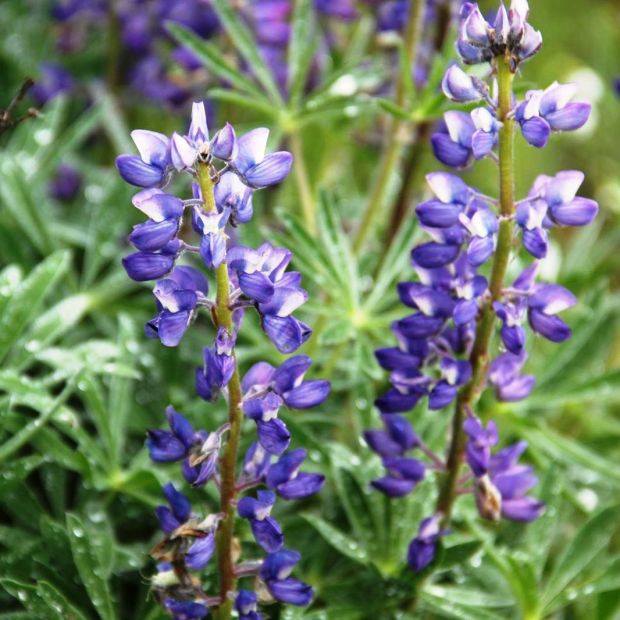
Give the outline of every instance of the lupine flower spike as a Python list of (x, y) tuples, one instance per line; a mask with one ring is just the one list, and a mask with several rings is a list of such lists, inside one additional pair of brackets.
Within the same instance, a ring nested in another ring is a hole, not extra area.
[[(160, 563), (152, 585), (157, 599), (176, 620), (203, 618), (216, 607), (220, 618), (230, 618), (233, 607), (242, 620), (261, 620), (255, 592), (237, 587), (237, 579), (251, 577), (274, 600), (301, 606), (311, 603), (313, 588), (290, 575), (301, 555), (284, 547), (285, 535), (273, 514), (277, 497), (287, 500), (306, 498), (318, 492), (325, 481), (321, 474), (300, 471), (306, 454), (302, 448), (290, 450), (291, 434), (279, 414), (282, 409), (307, 409), (322, 404), (331, 389), (328, 381), (304, 379), (312, 360), (300, 354), (289, 358), (277, 368), (265, 362), (255, 363), (241, 379), (234, 350), (243, 313), (255, 308), (266, 334), (281, 353), (292, 353), (310, 337), (310, 328), (292, 314), (308, 299), (298, 272), (286, 272), (293, 253), (265, 242), (256, 249), (232, 244), (228, 229), (252, 218), (252, 193), (258, 189), (278, 184), (288, 175), (293, 160), (288, 152), (266, 153), (268, 129), (258, 128), (238, 138), (230, 124), (210, 136), (203, 103), (194, 103), (189, 133), (170, 137), (156, 132), (138, 130), (131, 133), (140, 155), (120, 155), (117, 160), (118, 171), (126, 181), (143, 189), (133, 197), (133, 205), (149, 219), (134, 228), (128, 239), (138, 250), (122, 260), (128, 275), (136, 281), (154, 280), (156, 314), (145, 326), (146, 336), (158, 339), (167, 347), (177, 346), (192, 323), (206, 314), (216, 326), (213, 344), (204, 348), (201, 365), (196, 370), (196, 392), (203, 401), (214, 402), (224, 394), (229, 404), (229, 419), (214, 431), (198, 430), (173, 406), (166, 408), (167, 428), (149, 430), (146, 445), (155, 463), (179, 463), (186, 483), (195, 489), (214, 483), (220, 494), (220, 511), (207, 515), (193, 509), (189, 499), (170, 483), (162, 488), (168, 504), (155, 510), (165, 537), (151, 553)], [(242, 561), (234, 556), (234, 525), (237, 515), (248, 522), (257, 545), (267, 554), (263, 560)], [(242, 416), (256, 423), (256, 441), (250, 445), (239, 473), (236, 466)], [(184, 173), (193, 181), (191, 197), (183, 199), (164, 191), (173, 176)], [(209, 596), (204, 590), (200, 576), (218, 556), (219, 592)], [(214, 273), (217, 286), (214, 299), (204, 270)], [(198, 241), (192, 243), (182, 227), (187, 218)], [(183, 263), (193, 258), (203, 269)]]
[[(397, 285), (401, 301), (414, 312), (392, 324), (398, 346), (376, 350), (377, 362), (390, 373), (391, 389), (376, 400), (384, 428), (366, 431), (365, 438), (370, 448), (381, 457), (387, 474), (372, 483), (373, 487), (392, 498), (408, 494), (429, 471), (438, 472), (439, 490), (435, 512), (423, 520), (408, 550), (408, 564), (417, 573), (432, 565), (441, 539), (447, 532), (456, 496), (472, 494), (481, 517), (494, 521), (504, 519), (526, 522), (536, 519), (545, 507), (528, 493), (538, 482), (531, 467), (517, 463), (527, 444), (522, 441), (498, 450), (499, 434), (495, 420), (482, 421), (475, 409), (479, 395), (486, 387), (493, 387), (497, 400), (510, 402), (525, 399), (535, 387), (535, 377), (522, 372), (527, 360), (528, 330), (556, 344), (571, 337), (571, 329), (559, 315), (577, 302), (573, 294), (558, 284), (537, 281), (538, 263), (547, 255), (549, 234), (557, 227), (586, 226), (599, 211), (595, 201), (577, 195), (585, 175), (573, 170), (536, 178), (527, 196), (516, 202), (514, 192), (512, 144), (516, 127), (530, 146), (545, 147), (552, 133), (579, 129), (588, 119), (590, 104), (572, 101), (574, 86), (554, 83), (544, 90), (528, 91), (522, 101), (515, 99), (511, 83), (520, 65), (540, 51), (542, 36), (528, 23), (529, 9), (526, 0), (513, 0), (508, 10), (501, 4), (492, 25), (485, 20), (476, 3), (463, 3), (456, 49), (464, 65), (488, 63), (490, 69), (486, 81), (473, 76), (456, 64), (448, 68), (442, 83), (443, 93), (454, 102), (478, 105), (471, 112), (449, 111), (431, 141), (437, 159), (449, 166), (459, 169), (487, 156), (499, 162), (499, 199), (490, 198), (449, 172), (433, 172), (426, 177), (433, 196), (416, 207), (417, 218), (431, 240), (414, 247), (410, 256), (417, 279)], [(433, 453), (414, 431), (405, 414), (426, 398), (430, 410), (441, 410), (454, 403), (451, 435), (445, 459)], [(517, 255), (529, 263), (510, 285), (506, 284), (507, 269)], [(521, 250), (512, 250), (514, 238), (521, 240)], [(469, 472), (458, 475), (463, 460)], [(418, 458), (407, 455), (414, 450)]]

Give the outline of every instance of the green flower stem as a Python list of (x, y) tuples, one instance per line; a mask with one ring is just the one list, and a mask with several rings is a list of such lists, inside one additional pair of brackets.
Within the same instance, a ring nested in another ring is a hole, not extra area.
[[(405, 139), (409, 132), (409, 121), (396, 118), (392, 118), (386, 147), (382, 157), (379, 169), (374, 179), (374, 183), (361, 222), (353, 243), (354, 254), (359, 254), (373, 225), (378, 214), (385, 205), (389, 188), (393, 177), (400, 164), (405, 146)], [(414, 66), (424, 10), (426, 2), (421, 0), (409, 3), (409, 16), (404, 37), (404, 70), (400, 71), (396, 89), (395, 104), (400, 107), (407, 106), (407, 87), (406, 80), (411, 80), (411, 76)]]
[(510, 69), (508, 59), (498, 58), (497, 68), (499, 91), (499, 105), (498, 116), (503, 125), (499, 133), (499, 165), (500, 211), (502, 218), (500, 222), (497, 245), (492, 270), (490, 284), (490, 296), (484, 304), (470, 358), (472, 369), (472, 379), (460, 391), (458, 395), (452, 425), (452, 436), (447, 459), (447, 472), (440, 489), (437, 505), (437, 511), (442, 513), (443, 524), (448, 523), (456, 496), (456, 484), (465, 446), (465, 435), (463, 427), (467, 409), (476, 402), (486, 383), (488, 363), (488, 350), (495, 323), (495, 317), (492, 305), (500, 296), (511, 252), (513, 224), (511, 217), (515, 213), (514, 194), (514, 120), (507, 117), (512, 105), (512, 85), (513, 75)]
[(312, 191), (304, 155), (303, 150), (303, 145), (298, 130), (294, 129), (289, 134), (291, 151), (294, 157), (294, 164), (293, 169), (298, 189), (299, 197), (301, 202), (302, 212), (306, 228), (311, 235), (315, 235), (317, 231), (316, 214), (316, 202)]
[[(228, 439), (220, 459), (220, 474), (221, 478), (220, 489), (220, 509), (224, 517), (220, 523), (217, 535), (217, 545), (221, 604), (217, 612), (218, 620), (228, 620), (231, 616), (232, 602), (227, 595), (235, 589), (236, 581), (234, 573), (234, 530), (235, 514), (234, 503), (237, 491), (235, 487), (237, 458), (242, 418), (241, 406), (242, 396), (239, 371), (234, 351), (235, 369), (228, 386), (228, 404), (230, 429), (228, 433)], [(227, 265), (224, 263), (216, 269), (216, 307), (214, 313), (214, 319), (217, 326), (225, 328), (229, 333), (233, 333), (232, 312), (230, 308), (230, 285)], [(198, 178), (206, 212), (214, 212), (216, 208), (213, 191), (214, 185), (209, 172), (209, 165), (199, 164)]]

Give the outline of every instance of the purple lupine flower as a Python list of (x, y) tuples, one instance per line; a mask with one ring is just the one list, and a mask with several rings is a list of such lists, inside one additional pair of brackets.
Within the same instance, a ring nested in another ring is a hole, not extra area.
[[(227, 227), (247, 222), (252, 216), (252, 193), (258, 188), (278, 182), (288, 173), (291, 161), (287, 153), (265, 154), (266, 129), (253, 132), (237, 140), (233, 128), (228, 124), (210, 139), (204, 104), (194, 104), (188, 135), (175, 134), (171, 140), (154, 132), (133, 132), (141, 156), (125, 156), (117, 162), (123, 178), (146, 188), (134, 197), (134, 205), (150, 219), (136, 227), (129, 238), (139, 251), (122, 259), (129, 276), (140, 281), (159, 278), (154, 287), (158, 315), (146, 325), (147, 336), (159, 338), (165, 346), (176, 346), (203, 307), (208, 310), (218, 329), (213, 345), (203, 349), (203, 366), (196, 371), (197, 395), (212, 402), (223, 392), (256, 423), (257, 439), (246, 452), (242, 471), (233, 482), (237, 491), (264, 485), (270, 490), (259, 490), (256, 497), (243, 497), (237, 505), (239, 516), (248, 519), (257, 543), (269, 554), (260, 574), (275, 599), (297, 605), (308, 605), (314, 593), (309, 586), (288, 576), (297, 560), (285, 566), (294, 552), (283, 550), (284, 534), (270, 512), (278, 495), (288, 500), (307, 498), (320, 490), (325, 480), (323, 475), (298, 471), (307, 453), (302, 449), (287, 451), (292, 438), (285, 424), (277, 416), (282, 405), (298, 409), (308, 409), (324, 402), (330, 390), (329, 381), (304, 379), (311, 359), (300, 355), (289, 358), (278, 369), (260, 361), (247, 372), (241, 386), (243, 399), (239, 401), (235, 343), (244, 313), (254, 306), (260, 316), (263, 328), (281, 352), (293, 352), (311, 335), (308, 327), (291, 315), (307, 298), (299, 273), (285, 273), (293, 254), (265, 243), (256, 250), (236, 245)], [(195, 488), (214, 478), (219, 489), (229, 463), (219, 455), (224, 434), (239, 432), (232, 420), (213, 432), (195, 431), (183, 416), (170, 407), (166, 410), (170, 430), (155, 429), (148, 432), (147, 447), (155, 462), (181, 462), (183, 477)], [(171, 485), (164, 488), (172, 508), (158, 507), (161, 524), (168, 537), (153, 551), (159, 559), (173, 558), (190, 570), (204, 570), (216, 550), (216, 529), (225, 512), (209, 515), (202, 521), (192, 517), (189, 503)], [(197, 583), (185, 584), (180, 601), (173, 583), (162, 578), (153, 581), (159, 596), (178, 619), (206, 613), (208, 598)], [(203, 190), (192, 182), (192, 197), (184, 201), (160, 190), (171, 175), (183, 173), (201, 180)], [(217, 287), (216, 301), (210, 300), (208, 282), (203, 273), (189, 266), (175, 267), (176, 260), (185, 252), (201, 258), (203, 267), (216, 272)], [(255, 596), (238, 596), (237, 611), (248, 620), (260, 620)], [(198, 247), (180, 238), (185, 209), (190, 207), (192, 230), (201, 238)], [(412, 467), (405, 462), (392, 464), (397, 476), (415, 477)], [(221, 317), (222, 286), (227, 284), (225, 316)], [(213, 191), (214, 204), (202, 191)], [(222, 265), (228, 278), (222, 278)], [(235, 377), (235, 389), (229, 386)]]
[(165, 412), (171, 431), (166, 431), (158, 429), (148, 431), (147, 446), (152, 460), (161, 463), (183, 461), (183, 473), (186, 480), (194, 486), (202, 486), (214, 475), (218, 459), (221, 440), (221, 431), (209, 434), (204, 431), (195, 431), (186, 418), (172, 407), (168, 407)]
[(591, 111), (591, 104), (583, 102), (571, 102), (570, 100), (576, 92), (576, 86), (572, 84), (559, 84), (555, 82), (546, 89), (528, 91), (524, 101), (515, 108), (515, 117), (519, 123), (524, 138), (532, 145), (540, 148), (546, 145), (552, 131), (571, 131), (581, 128), (587, 121)]
[(484, 95), (484, 90), (481, 90), (483, 83), (476, 78), (465, 73), (458, 65), (454, 64), (449, 67), (442, 80), (442, 89), (447, 98), (459, 103), (475, 102), (481, 100)]
[(198, 395), (205, 400), (210, 401), (216, 400), (221, 390), (227, 386), (234, 372), (235, 362), (232, 352), (235, 344), (235, 337), (230, 335), (224, 328), (219, 328), (217, 336), (213, 347), (205, 347), (203, 351), (203, 367), (196, 370), (196, 390)]
[(238, 152), (231, 162), (231, 168), (247, 186), (256, 189), (278, 184), (289, 174), (292, 164), (292, 155), (285, 151), (266, 154), (266, 149), (269, 130), (262, 128), (257, 128), (240, 137), (237, 141)]
[(168, 278), (158, 281), (153, 290), (156, 301), (158, 312), (157, 316), (146, 324), (145, 331), (146, 337), (157, 338), (166, 346), (173, 347), (178, 345), (189, 325), (193, 321), (198, 304), (205, 299), (208, 294), (208, 282), (202, 273), (190, 267), (183, 266), (175, 268)]
[(525, 363), (528, 355), (524, 351), (519, 355), (509, 352), (505, 352), (492, 361), (489, 368), (489, 382), (494, 386), (497, 399), (501, 401), (511, 402), (521, 400), (528, 397), (535, 385), (536, 381), (534, 375), (521, 375), (520, 372)]
[(439, 127), (439, 131), (432, 136), (431, 141), (433, 151), (438, 160), (451, 167), (460, 168), (467, 166), (473, 157), (472, 144), (472, 137), (477, 129), (470, 115), (466, 112), (454, 111), (444, 113), (442, 126)]
[(478, 418), (471, 416), (465, 421), (464, 428), (468, 438), (466, 447), (467, 461), (475, 477), (474, 493), (480, 514), (485, 518), (498, 521), (500, 516), (519, 521), (530, 521), (540, 516), (545, 504), (525, 494), (538, 483), (531, 467), (517, 464), (517, 460), (526, 447), (526, 443), (522, 442), (506, 448), (491, 456), (491, 448), (498, 443), (497, 428), (491, 420), (485, 429)]
[(266, 552), (273, 553), (280, 550), (283, 546), (284, 542), (284, 538), (281, 527), (275, 519), (270, 516), (272, 508), (276, 500), (276, 495), (271, 491), (258, 491), (257, 495), (257, 499), (247, 496), (242, 498), (239, 502), (237, 507), (240, 517), (247, 519), (249, 522), (256, 541)]
[(441, 537), (448, 533), (447, 530), (441, 529), (439, 515), (434, 515), (423, 520), (420, 524), (417, 536), (411, 541), (408, 551), (408, 563), (411, 569), (415, 572), (420, 572), (430, 565), (436, 554), (438, 542)]
[(176, 489), (172, 483), (168, 483), (161, 488), (170, 506), (157, 506), (156, 513), (159, 520), (161, 529), (167, 534), (171, 534), (190, 518), (191, 514), (191, 505), (188, 498), (178, 491)]
[(257, 595), (253, 592), (241, 589), (238, 593), (235, 599), (235, 609), (239, 615), (239, 620), (262, 620), (263, 616), (257, 612)]
[(281, 550), (270, 554), (266, 557), (261, 567), (259, 575), (273, 597), (279, 601), (298, 606), (305, 606), (309, 604), (314, 596), (314, 591), (310, 586), (289, 576), (301, 557), (298, 552), (286, 549)]
[(169, 182), (171, 165), (170, 140), (164, 134), (147, 130), (135, 130), (131, 132), (131, 136), (139, 152), (139, 155), (121, 155), (116, 158), (116, 165), (120, 175), (127, 182), (142, 188), (163, 187)]
[(306, 450), (299, 448), (282, 455), (277, 462), (270, 466), (265, 477), (265, 481), (268, 487), (275, 490), (282, 498), (289, 500), (306, 498), (317, 493), (325, 483), (325, 476), (316, 473), (298, 472), (306, 456)]

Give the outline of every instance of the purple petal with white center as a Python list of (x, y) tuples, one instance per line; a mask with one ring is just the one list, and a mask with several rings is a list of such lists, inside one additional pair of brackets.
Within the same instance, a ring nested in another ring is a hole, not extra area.
[(426, 180), (434, 193), (442, 203), (458, 203), (465, 205), (468, 201), (471, 195), (471, 190), (461, 178), (453, 174), (444, 172), (433, 172), (426, 175)]
[(162, 313), (158, 326), (158, 335), (161, 342), (164, 346), (171, 347), (177, 347), (189, 325), (191, 314), (188, 310), (175, 313)]
[(280, 457), (278, 461), (270, 467), (266, 477), (266, 484), (271, 488), (275, 488), (289, 480), (296, 475), (299, 468), (306, 456), (306, 451), (302, 448), (293, 450), (286, 454)]
[(169, 141), (168, 137), (161, 133), (147, 130), (135, 130), (131, 132), (131, 136), (140, 154), (142, 161), (147, 164), (151, 164), (161, 169), (167, 167), (169, 160)]
[(431, 242), (420, 245), (414, 248), (411, 253), (412, 261), (414, 265), (427, 269), (432, 269), (444, 266), (453, 262), (458, 256), (460, 249), (459, 245), (449, 245)]
[(286, 354), (292, 353), (302, 345), (311, 335), (312, 331), (308, 325), (291, 316), (285, 317), (280, 317), (273, 315), (265, 315), (262, 319), (262, 328), (280, 352)]
[(442, 89), (446, 97), (454, 101), (462, 103), (477, 101), (482, 100), (482, 95), (476, 86), (473, 79), (457, 65), (453, 65), (448, 68), (442, 80)]
[(243, 176), (244, 181), (251, 187), (256, 189), (275, 185), (283, 181), (288, 175), (291, 169), (293, 161), (293, 156), (288, 152), (282, 151), (269, 154), (259, 163), (244, 171)]
[(450, 139), (461, 146), (470, 149), (472, 136), (476, 128), (471, 118), (470, 114), (464, 112), (451, 110), (452, 111), (445, 112), (443, 117)]
[(397, 289), (401, 302), (410, 307), (418, 309), (427, 316), (442, 317), (446, 318), (451, 316), (454, 306), (454, 301), (451, 296), (444, 292), (416, 282), (402, 282), (397, 285)]
[(492, 151), (497, 141), (497, 134), (493, 133), (488, 133), (478, 129), (472, 136), (472, 151), (475, 159), (479, 160), (489, 155)]
[(532, 229), (527, 229), (523, 230), (523, 244), (528, 253), (534, 257), (534, 258), (541, 259), (546, 257), (548, 250), (548, 236), (546, 231), (541, 228), (534, 228)]
[(171, 160), (172, 164), (177, 171), (181, 171), (192, 168), (198, 156), (198, 151), (190, 144), (186, 138), (175, 132), (172, 137), (171, 142)]
[(208, 281), (202, 272), (194, 268), (187, 266), (177, 266), (172, 272), (169, 277), (172, 280), (177, 283), (179, 289), (196, 291), (202, 293), (206, 296), (208, 293)]
[(185, 557), (185, 562), (188, 567), (193, 570), (203, 570), (208, 564), (212, 557), (215, 550), (215, 537), (213, 533), (209, 533), (203, 538), (196, 540), (189, 548)]
[(536, 287), (533, 294), (529, 297), (528, 302), (529, 307), (549, 315), (554, 315), (575, 305), (577, 300), (573, 293), (567, 289), (559, 285), (551, 284), (543, 284)]
[(551, 218), (558, 224), (566, 226), (584, 226), (590, 224), (596, 216), (598, 212), (598, 204), (593, 200), (581, 197), (578, 197), (567, 203), (563, 204), (552, 205), (549, 210)]
[(191, 122), (188, 135), (191, 141), (197, 146), (198, 146), (208, 141), (209, 137), (206, 114), (206, 110), (203, 102), (193, 102), (192, 109)]
[[(459, 35), (459, 37), (456, 42), (456, 49), (462, 61), (466, 64), (476, 64), (486, 61), (486, 56), (485, 51), (479, 47), (470, 44)], [(461, 28), (461, 34), (463, 31)]]
[(533, 28), (527, 21), (524, 25), (524, 32), (518, 50), (518, 54), (520, 61), (524, 61), (536, 54), (542, 45), (542, 37), (541, 33)]
[(575, 94), (577, 90), (576, 84), (571, 83), (565, 84), (559, 84), (554, 81), (544, 92), (540, 100), (539, 107), (539, 112), (541, 116), (545, 117), (549, 114), (563, 108), (568, 104), (570, 100)]
[(226, 241), (223, 235), (218, 232), (209, 232), (202, 237), (200, 245), (200, 256), (208, 269), (216, 269), (223, 263), (226, 257)]
[(309, 605), (314, 597), (314, 591), (312, 587), (294, 578), (289, 577), (282, 580), (267, 581), (267, 586), (270, 592), (275, 599), (284, 603), (302, 607)]
[(307, 292), (303, 289), (278, 286), (276, 287), (272, 296), (266, 303), (259, 304), (259, 310), (261, 314), (272, 315), (276, 315), (280, 317), (286, 317), (293, 313), (298, 308), (306, 302), (308, 298)]
[(270, 384), (273, 378), (275, 371), (274, 367), (266, 362), (258, 362), (251, 367), (244, 376), (241, 383), (243, 392), (247, 393), (252, 387), (256, 386), (260, 388), (265, 388)]
[(286, 500), (295, 500), (309, 497), (317, 493), (321, 488), (325, 481), (324, 475), (313, 473), (306, 473), (302, 472), (292, 479), (279, 485), (276, 490), (281, 497)]
[(115, 164), (121, 177), (127, 182), (136, 186), (145, 188), (158, 187), (163, 185), (165, 179), (165, 175), (162, 169), (144, 162), (139, 156), (133, 155), (121, 155), (116, 158)]
[(525, 399), (531, 392), (535, 385), (535, 377), (531, 375), (524, 375), (522, 376), (518, 376), (507, 382), (496, 386), (496, 393), (498, 400), (505, 402), (513, 402)]
[(459, 168), (465, 167), (469, 161), (471, 153), (470, 148), (462, 146), (453, 141), (446, 133), (436, 133), (431, 138), (432, 147), (436, 158), (442, 163), (448, 166)]
[(465, 325), (476, 318), (478, 311), (478, 303), (476, 299), (464, 300), (458, 301), (454, 308), (453, 319), (456, 325)]
[(233, 167), (242, 174), (251, 167), (260, 162), (264, 159), (269, 131), (267, 128), (257, 128), (241, 136), (237, 141), (238, 150), (237, 155), (233, 161)]
[(146, 281), (161, 278), (171, 271), (174, 266), (175, 260), (175, 256), (166, 254), (157, 254), (140, 252), (136, 252), (123, 258), (122, 263), (129, 277), (136, 281)]
[(438, 200), (431, 200), (418, 205), (415, 210), (420, 221), (423, 225), (433, 227), (449, 227), (458, 224), (458, 217), (462, 210), (462, 205), (455, 203), (445, 203)]
[(555, 175), (555, 177), (549, 178), (544, 190), (545, 200), (550, 207), (569, 202), (574, 199), (579, 188), (583, 183), (585, 176), (583, 172), (576, 170), (562, 171)]
[(161, 222), (168, 219), (181, 217), (184, 209), (183, 201), (176, 197), (165, 193), (161, 190), (157, 188), (149, 188), (141, 191), (134, 195), (132, 199), (133, 205), (155, 222)]
[(277, 521), (272, 517), (268, 517), (262, 520), (251, 520), (250, 524), (256, 542), (268, 553), (273, 553), (282, 549), (284, 542), (284, 536), (281, 528)]
[(545, 115), (545, 119), (553, 131), (572, 131), (581, 128), (587, 121), (591, 112), (591, 104), (583, 102), (568, 103), (566, 106), (549, 114)]
[(288, 447), (291, 439), (291, 435), (286, 426), (281, 420), (275, 418), (265, 422), (259, 420), (256, 422), (258, 439), (261, 446), (269, 453), (277, 456), (281, 455)]
[(495, 240), (492, 236), (482, 237), (475, 236), (471, 239), (466, 252), (467, 259), (470, 264), (477, 267), (481, 265), (489, 259), (495, 250)]
[(159, 250), (169, 242), (176, 235), (178, 228), (178, 220), (169, 219), (159, 222), (148, 221), (134, 226), (133, 230), (129, 237), (130, 242), (139, 250), (147, 252)]
[[(255, 612), (257, 608), (257, 595), (252, 591), (240, 589), (235, 599), (235, 609), (242, 620), (246, 620), (243, 617)], [(247, 620), (261, 620), (260, 618), (250, 617)]]
[(410, 493), (416, 487), (416, 482), (412, 480), (406, 480), (390, 476), (385, 476), (371, 482), (372, 487), (390, 497), (402, 497)]
[(429, 395), (429, 409), (434, 410), (439, 410), (450, 404), (456, 396), (457, 392), (456, 386), (451, 385), (445, 381), (439, 381), (431, 391)]
[(284, 401), (288, 407), (296, 409), (308, 409), (316, 406), (324, 402), (329, 395), (330, 387), (330, 382), (325, 380), (303, 381), (299, 386), (289, 391), (282, 394)]
[(280, 393), (288, 391), (301, 384), (304, 376), (311, 364), (311, 358), (305, 355), (296, 355), (286, 360), (275, 370), (273, 378), (275, 389)]
[(479, 46), (484, 47), (488, 46), (490, 42), (488, 34), (490, 27), (481, 13), (477, 4), (475, 4), (463, 23), (463, 29), (468, 41)]
[(226, 161), (234, 159), (237, 154), (237, 148), (236, 137), (234, 129), (228, 122), (222, 129), (215, 134), (210, 146), (210, 150), (213, 155), (219, 159)]
[(251, 273), (239, 273), (239, 285), (244, 294), (254, 300), (260, 303), (268, 302), (274, 294), (275, 289), (272, 282), (263, 272), (257, 271)]
[(545, 119), (535, 116), (521, 123), (521, 132), (528, 143), (538, 148), (543, 148), (548, 142), (551, 130), (549, 123)]

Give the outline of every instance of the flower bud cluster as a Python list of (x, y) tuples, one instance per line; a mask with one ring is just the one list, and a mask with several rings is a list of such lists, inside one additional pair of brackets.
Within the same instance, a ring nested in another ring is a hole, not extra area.
[[(168, 135), (140, 129), (131, 133), (140, 155), (122, 155), (117, 158), (118, 173), (129, 183), (141, 188), (131, 201), (149, 220), (134, 227), (129, 239), (137, 251), (122, 259), (128, 275), (136, 281), (157, 280), (153, 290), (158, 314), (145, 325), (146, 335), (170, 347), (177, 346), (202, 308), (218, 328), (213, 344), (203, 350), (203, 365), (196, 370), (196, 392), (205, 401), (214, 402), (222, 395), (230, 400), (230, 384), (237, 375), (239, 410), (256, 425), (257, 440), (247, 449), (241, 471), (235, 475), (232, 506), (236, 505), (239, 517), (248, 521), (257, 544), (267, 553), (265, 559), (234, 564), (235, 577), (254, 577), (272, 599), (296, 605), (307, 605), (314, 595), (311, 587), (289, 575), (300, 558), (297, 552), (285, 549), (282, 528), (271, 514), (277, 495), (285, 500), (303, 499), (317, 493), (324, 483), (323, 475), (299, 471), (307, 454), (303, 449), (288, 450), (292, 435), (279, 416), (280, 408), (306, 409), (319, 405), (327, 398), (330, 387), (328, 381), (304, 379), (312, 361), (305, 355), (292, 356), (277, 368), (260, 361), (249, 369), (239, 383), (235, 344), (244, 312), (253, 307), (260, 316), (263, 329), (281, 353), (292, 353), (310, 336), (310, 329), (291, 314), (308, 299), (298, 272), (286, 272), (293, 253), (266, 243), (255, 249), (231, 243), (230, 228), (251, 220), (253, 192), (283, 181), (291, 168), (292, 158), (288, 152), (266, 153), (268, 129), (256, 129), (238, 138), (228, 123), (210, 139), (203, 103), (195, 103), (189, 133)], [(165, 539), (152, 552), (160, 563), (153, 581), (154, 593), (174, 618), (205, 618), (209, 607), (223, 605), (222, 597), (207, 597), (196, 573), (206, 570), (215, 554), (219, 523), (228, 516), (223, 512), (203, 516), (193, 511), (189, 499), (169, 483), (162, 488), (169, 505), (156, 510)], [(222, 455), (232, 421), (211, 432), (196, 430), (182, 414), (169, 406), (166, 411), (168, 428), (148, 431), (147, 446), (151, 459), (157, 463), (179, 462), (184, 480), (195, 489), (211, 483), (222, 490)], [(221, 322), (221, 298), (209, 299), (209, 283), (204, 271), (180, 262), (192, 256), (208, 271), (215, 272), (218, 285), (228, 287), (225, 310), (232, 316), (230, 328)], [(229, 592), (240, 618), (260, 620), (256, 594), (248, 590)], [(187, 174), (193, 181), (192, 198), (182, 199), (165, 191), (173, 175)], [(237, 494), (262, 486), (256, 494), (236, 499)], [(194, 245), (186, 240), (192, 233), (199, 238)], [(192, 225), (189, 234), (183, 223), (187, 218)], [(202, 196), (201, 186), (209, 189), (209, 195)]]
[[(483, 194), (453, 174), (437, 171), (426, 176), (434, 197), (418, 205), (416, 211), (421, 227), (432, 239), (415, 247), (410, 256), (417, 279), (397, 285), (400, 300), (414, 312), (391, 325), (398, 346), (376, 350), (377, 362), (390, 373), (391, 388), (374, 403), (382, 414), (384, 429), (366, 431), (366, 442), (382, 459), (387, 475), (373, 482), (374, 487), (393, 498), (409, 493), (428, 471), (458, 467), (460, 456), (444, 460), (429, 451), (403, 415), (425, 398), (429, 409), (441, 410), (456, 400), (458, 410), (464, 413), (464, 425), (454, 431), (464, 433), (465, 459), (470, 471), (457, 479), (454, 494), (472, 493), (482, 518), (530, 521), (538, 517), (544, 505), (526, 494), (537, 482), (531, 467), (517, 463), (527, 444), (521, 442), (492, 453), (499, 440), (494, 421), (484, 426), (470, 406), (487, 384), (493, 387), (498, 401), (514, 401), (526, 398), (534, 387), (536, 377), (521, 373), (527, 359), (525, 322), (533, 333), (555, 343), (569, 339), (571, 330), (558, 314), (577, 303), (573, 293), (556, 284), (536, 281), (539, 263), (548, 253), (548, 235), (554, 228), (589, 225), (599, 209), (595, 201), (576, 195), (585, 175), (577, 171), (563, 171), (552, 177), (539, 175), (526, 197), (498, 213), (500, 201)], [(522, 102), (512, 100), (510, 111), (503, 110), (501, 123), (494, 84), (472, 77), (456, 65), (446, 71), (442, 89), (451, 100), (464, 103), (483, 101), (487, 104), (468, 113), (453, 110), (444, 115), (444, 128), (431, 139), (436, 155), (442, 163), (459, 168), (488, 155), (499, 160), (498, 139), (504, 121), (520, 125), (524, 139), (535, 146), (544, 147), (551, 132), (577, 129), (587, 121), (590, 104), (569, 102), (575, 89), (555, 83), (544, 91), (529, 91)], [(485, 21), (476, 5), (463, 5), (457, 48), (465, 63), (491, 62), (494, 69), (500, 61), (513, 69), (539, 49), (541, 38), (526, 22), (529, 10), (525, 0), (514, 0), (508, 12), (500, 5), (493, 27)], [(409, 565), (417, 573), (433, 561), (445, 518), (439, 510), (423, 522), (409, 549)], [(513, 239), (521, 239), (523, 259), (534, 258), (509, 287), (500, 282), (491, 288), (501, 228), (512, 228), (501, 249), (507, 262)], [(483, 358), (494, 357), (488, 366), (479, 364), (478, 333), (489, 321), (499, 326), (498, 338), (484, 344)], [(408, 450), (417, 450), (431, 462), (405, 457)]]

